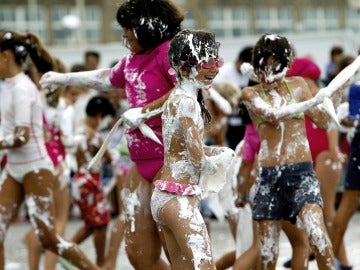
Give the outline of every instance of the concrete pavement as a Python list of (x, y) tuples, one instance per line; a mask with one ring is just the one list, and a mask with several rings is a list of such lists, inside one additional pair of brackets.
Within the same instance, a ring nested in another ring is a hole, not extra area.
[[(27, 270), (27, 250), (21, 239), (24, 234), (30, 227), (29, 223), (25, 222), (16, 222), (10, 227), (5, 244), (6, 264), (5, 270)], [(360, 212), (358, 212), (352, 219), (345, 237), (348, 256), (349, 260), (353, 265), (355, 270), (360, 270)], [(211, 221), (211, 236), (213, 248), (213, 252), (215, 259), (216, 259), (226, 252), (234, 249), (234, 241), (233, 241), (226, 223), (221, 223), (217, 221)], [(291, 255), (291, 248), (289, 243), (284, 235), (281, 236), (280, 253), (277, 269), (284, 269), (282, 265)], [(133, 269), (130, 264), (125, 254), (123, 244), (119, 253), (117, 269), (125, 270), (129, 270)], [(92, 240), (91, 238), (81, 245), (81, 248), (92, 258), (94, 258), (94, 250)], [(67, 236), (69, 236), (83, 223), (79, 220), (72, 220), (68, 222), (67, 232)], [(311, 262), (309, 269), (313, 270), (317, 269), (315, 262)], [(59, 265), (57, 269), (64, 269)]]

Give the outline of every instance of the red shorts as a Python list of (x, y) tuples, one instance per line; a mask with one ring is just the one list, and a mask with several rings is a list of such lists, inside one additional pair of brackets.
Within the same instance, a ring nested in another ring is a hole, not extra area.
[[(81, 212), (82, 218), (84, 220), (86, 228), (91, 228), (103, 226), (108, 224), (111, 220), (110, 209), (104, 192), (99, 174), (89, 173), (85, 174), (81, 173), (76, 173), (73, 178), (72, 183), (72, 190), (77, 189), (76, 193), (77, 192), (80, 198), (76, 200)], [(82, 184), (78, 184), (82, 182)]]

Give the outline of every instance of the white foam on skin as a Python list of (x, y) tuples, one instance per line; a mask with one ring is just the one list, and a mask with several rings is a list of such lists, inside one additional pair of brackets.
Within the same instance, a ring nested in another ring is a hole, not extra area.
[[(49, 208), (51, 207), (52, 203), (52, 201), (51, 196), (47, 197), (48, 196), (27, 195), (26, 194), (25, 201), (28, 208), (28, 212), (30, 219), (31, 222), (34, 227), (38, 229), (37, 222), (36, 220), (40, 220), (41, 222), (45, 224), (45, 226), (52, 230), (53, 226), (53, 225), (51, 221), (53, 218), (50, 214)], [(43, 206), (43, 210), (39, 209), (38, 205), (35, 201), (40, 201), (40, 202)]]
[(302, 226), (305, 230), (309, 238), (310, 243), (317, 248), (319, 252), (322, 256), (326, 256), (326, 250), (330, 249), (331, 245), (331, 244), (330, 240), (328, 236), (321, 228), (320, 224), (320, 220), (323, 218), (321, 214), (309, 210), (305, 211), (302, 216), (302, 220), (298, 219), (298, 222), (302, 222), (303, 224)]
[(67, 250), (73, 247), (74, 245), (74, 244), (65, 240), (59, 236), (58, 235), (56, 236), (59, 242), (57, 245), (58, 252), (60, 252), (57, 254), (62, 255), (63, 251), (66, 250)]
[(229, 115), (232, 113), (232, 108), (229, 102), (218, 93), (219, 92), (212, 88), (209, 88), (210, 97), (211, 99), (218, 107), (224, 114)]
[(211, 261), (212, 259), (210, 246), (208, 237), (203, 236), (207, 234), (206, 231), (206, 227), (201, 214), (198, 209), (192, 206), (189, 202), (187, 197), (177, 197), (180, 207), (179, 214), (179, 218), (189, 221), (189, 226), (193, 233), (190, 233), (186, 236), (188, 240), (187, 243), (193, 254), (194, 260), (194, 265), (195, 269), (201, 269), (201, 265), (203, 261)]
[(261, 247), (261, 255), (263, 259), (262, 261), (262, 265), (266, 270), (269, 263), (274, 263), (276, 259), (279, 252), (279, 243), (278, 245), (279, 240), (279, 236), (280, 234), (277, 228), (273, 227), (270, 227), (266, 233), (264, 234), (266, 235), (260, 235), (262, 244)]
[(132, 192), (127, 188), (123, 188), (121, 191), (120, 195), (123, 202), (124, 208), (126, 214), (126, 218), (130, 221), (131, 225), (130, 226), (130, 230), (131, 232), (135, 232), (135, 217), (136, 207), (141, 207), (141, 204), (139, 198), (137, 194), (137, 189), (133, 192)]
[(43, 89), (47, 89), (51, 91), (55, 90), (58, 86), (65, 85), (63, 86), (69, 85), (73, 85), (105, 91), (112, 88), (110, 80), (110, 67), (105, 69), (99, 69), (91, 71), (78, 72), (66, 73), (60, 73), (51, 71), (44, 74), (41, 78), (39, 82)]
[[(0, 242), (3, 243), (4, 243), (6, 235), (7, 230), (7, 226), (10, 224), (12, 217), (13, 216), (9, 213), (12, 213), (12, 211), (7, 211), (6, 207), (2, 205), (0, 206), (2, 214), (0, 216)], [(14, 210), (15, 209), (18, 207), (15, 203), (13, 206)], [(10, 214), (5, 214), (8, 213)]]

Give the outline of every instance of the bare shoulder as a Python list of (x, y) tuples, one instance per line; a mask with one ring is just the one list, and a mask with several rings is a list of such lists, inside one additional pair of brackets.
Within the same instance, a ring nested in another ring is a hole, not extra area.
[(259, 95), (259, 85), (254, 85), (256, 86), (252, 86), (246, 87), (242, 90), (241, 95), (241, 100), (245, 101), (249, 101), (253, 99), (255, 97)]
[(287, 77), (286, 80), (294, 95), (298, 101), (310, 99), (308, 98), (312, 96), (312, 95), (309, 87), (305, 79), (299, 76), (294, 76), (292, 77)]

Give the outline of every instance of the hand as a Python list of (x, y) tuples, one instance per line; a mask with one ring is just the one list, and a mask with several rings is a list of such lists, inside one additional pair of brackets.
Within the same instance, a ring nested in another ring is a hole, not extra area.
[(240, 72), (245, 75), (249, 75), (253, 73), (254, 73), (254, 69), (252, 65), (249, 63), (245, 62), (241, 64), (240, 68)]
[(238, 207), (244, 207), (247, 202), (247, 196), (248, 194), (247, 189), (245, 183), (241, 184), (240, 185), (238, 188), (238, 195), (235, 201), (235, 206)]
[(122, 116), (125, 123), (129, 126), (133, 128), (135, 128), (139, 127), (142, 122), (143, 124), (144, 119), (144, 115), (142, 112), (142, 108), (140, 107), (136, 108), (131, 108), (124, 112)]
[(64, 74), (63, 74), (56, 72), (51, 71), (46, 73), (40, 78), (40, 79), (39, 83), (43, 89), (47, 89), (52, 92), (53, 91), (59, 87), (59, 85), (61, 85), (63, 80)]
[(329, 98), (332, 94), (332, 92), (326, 87), (324, 87), (319, 90), (315, 96), (316, 99), (321, 103), (323, 102), (325, 98)]
[(341, 167), (344, 162), (345, 162), (346, 156), (346, 155), (341, 152), (338, 147), (334, 147), (334, 148), (329, 149), (329, 153), (330, 161), (332, 169), (342, 168)]

